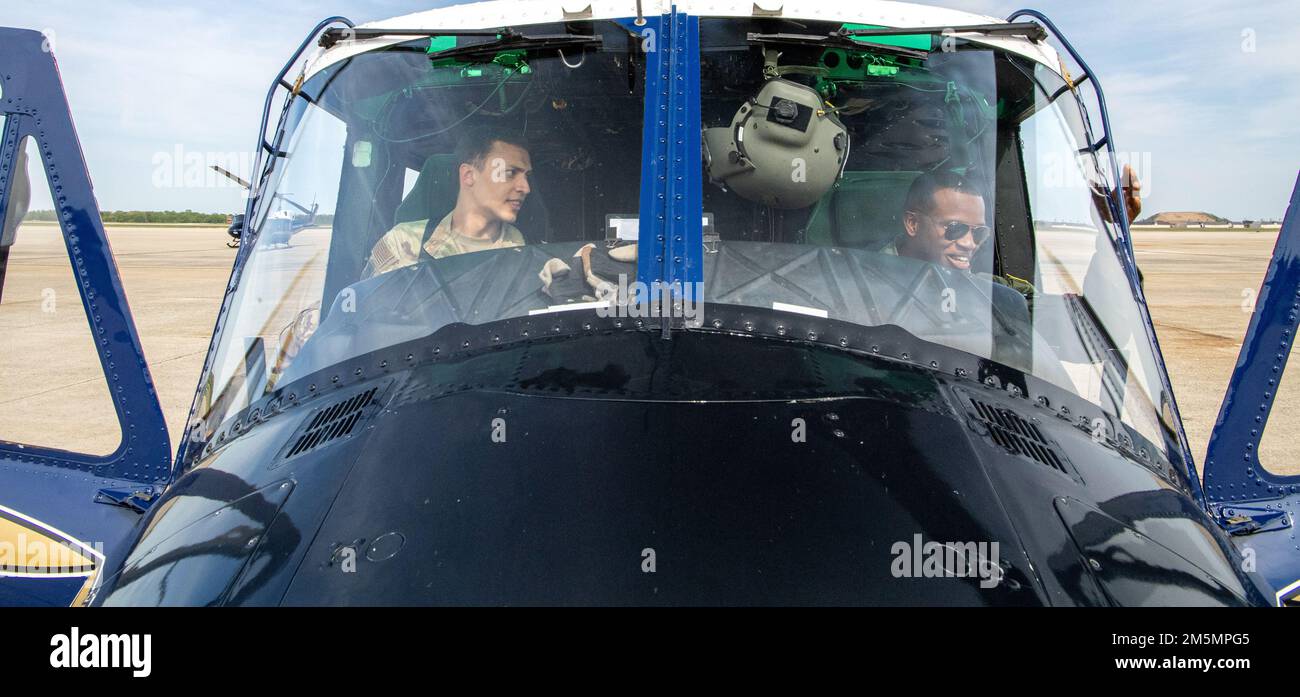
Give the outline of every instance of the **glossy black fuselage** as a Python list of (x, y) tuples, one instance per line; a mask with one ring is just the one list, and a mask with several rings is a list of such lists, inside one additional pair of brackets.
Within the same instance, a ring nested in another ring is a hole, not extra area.
[[(118, 566), (110, 567), (96, 604), (407, 605), (436, 604), (870, 604), (949, 605), (1267, 604), (1222, 534), (1188, 494), (1187, 481), (1157, 453), (1098, 439), (1075, 418), (1090, 418), (1086, 404), (1024, 376), (1004, 382), (986, 361), (950, 373), (929, 366), (961, 355), (939, 349), (884, 357), (903, 332), (878, 327), (873, 352), (748, 334), (776, 317), (762, 310), (715, 308), (721, 329), (660, 331), (658, 319), (609, 319), (581, 312), (440, 330), (430, 338), (371, 353), (308, 377), (245, 410), (192, 464), (146, 516)], [(981, 576), (921, 569), (927, 545), (981, 544), (979, 561), (1001, 569)], [(827, 337), (841, 328), (831, 321), (808, 318)], [(524, 338), (494, 346), (506, 333)]]

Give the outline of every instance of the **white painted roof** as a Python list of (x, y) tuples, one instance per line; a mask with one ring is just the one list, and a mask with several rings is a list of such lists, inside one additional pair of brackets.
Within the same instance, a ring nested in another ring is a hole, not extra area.
[[(641, 11), (646, 17), (666, 14), (674, 4), (679, 11), (698, 17), (750, 17), (756, 6), (766, 11), (780, 10), (780, 17), (871, 24), (890, 27), (944, 28), (964, 25), (1002, 23), (1002, 19), (934, 6), (883, 0), (677, 0), (641, 0)], [(483, 2), (469, 2), (359, 25), (366, 28), (419, 29), (487, 29), (564, 21), (567, 13), (582, 13), (590, 7), (590, 19), (611, 19), (637, 16), (636, 0), (490, 0)], [(998, 37), (956, 34), (979, 43), (1011, 51), (1037, 61), (1059, 73), (1060, 67), (1055, 50), (1049, 46), (1018, 37)], [(309, 63), (307, 77), (340, 60), (373, 49), (406, 41), (411, 37), (394, 37), (342, 42), (314, 57)]]

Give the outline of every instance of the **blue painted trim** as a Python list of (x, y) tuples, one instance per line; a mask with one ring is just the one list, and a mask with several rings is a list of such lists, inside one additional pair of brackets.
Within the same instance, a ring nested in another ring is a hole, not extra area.
[[(1300, 181), (1298, 177), (1243, 344), (1209, 443), (1205, 465), (1205, 493), (1217, 523), (1229, 531), (1235, 526), (1231, 521), (1238, 516), (1251, 517), (1260, 530), (1231, 538), (1244, 554), (1251, 553), (1261, 574), (1276, 591), (1275, 599), (1280, 605), (1285, 593), (1292, 593), (1300, 576), (1300, 555), (1296, 555), (1294, 520), (1300, 516), (1300, 476), (1279, 476), (1268, 471), (1260, 460), (1259, 448), (1292, 347), (1300, 314)], [(1288, 525), (1278, 525), (1277, 517), (1284, 517)]]
[(1105, 143), (1115, 185), (1107, 197), (1108, 206), (1119, 235), (1119, 244), (1116, 248), (1134, 297), (1138, 302), (1139, 310), (1156, 363), (1162, 389), (1168, 398), (1184, 472), (1194, 497), (1205, 510), (1209, 507), (1193, 457), (1156, 332), (1146, 302), (1133, 250), (1126, 208), (1122, 199), (1122, 177), (1114, 150), (1114, 140), (1101, 81), (1052, 21), (1039, 11), (1023, 8), (1011, 14), (1006, 21), (1013, 22), (1023, 17), (1030, 17), (1042, 23), (1083, 70), (1092, 83), (1097, 95), (1103, 132), (1101, 140), (1094, 139), (1088, 144)]
[(637, 281), (647, 286), (664, 278), (664, 262), (667, 255), (666, 238), (668, 137), (670, 62), (668, 56), (671, 44), (670, 29), (674, 18), (670, 13), (657, 17), (648, 17), (646, 26), (641, 28), (642, 33), (648, 29), (653, 32), (647, 52), (640, 193)]
[[(0, 28), (0, 59), (3, 94), (0, 110), (7, 114), (5, 139), (0, 145), (6, 165), (0, 169), (0, 190), (7, 200), (18, 149), (28, 135), (38, 144), (71, 264), (77, 276), (80, 297), (98, 353), (123, 436), (119, 448), (107, 456), (94, 456), (41, 447), (0, 444), (0, 463), (25, 463), (74, 469), (99, 477), (146, 483), (166, 482), (171, 476), (172, 462), (165, 422), (106, 235), (66, 97), (53, 55), (45, 48), (45, 37), (37, 31)], [(49, 486), (52, 495), (57, 495), (58, 486)], [(0, 199), (0, 211), (8, 201)]]
[(700, 80), (699, 19), (675, 11), (672, 29), (669, 104), (669, 124), (668, 209), (663, 279), (669, 284), (687, 291), (703, 280), (702, 197), (702, 149)]
[(689, 292), (703, 276), (701, 129), (699, 63), (699, 20), (675, 9), (651, 23), (659, 43), (648, 59), (643, 139), (638, 262), (638, 280), (647, 286), (659, 282)]
[(1300, 476), (1278, 476), (1267, 471), (1259, 460), (1259, 448), (1296, 333), (1300, 304), (1300, 177), (1296, 183), (1252, 317), (1209, 444), (1205, 466), (1206, 492), (1210, 502), (1260, 501), (1300, 494)]
[[(16, 168), (19, 138), (18, 131), (21, 120), (17, 114), (6, 114), (4, 129), (0, 133), (0, 223), (3, 222), (8, 206), (14, 179), (12, 175)], [(4, 110), (0, 108), (0, 114), (4, 114)], [(0, 82), (1, 90), (4, 82)]]

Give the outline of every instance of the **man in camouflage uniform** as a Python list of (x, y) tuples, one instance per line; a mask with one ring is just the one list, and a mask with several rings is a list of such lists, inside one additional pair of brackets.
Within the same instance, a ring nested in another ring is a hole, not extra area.
[(419, 259), (422, 250), (433, 258), (524, 245), (524, 237), (514, 224), (530, 189), (528, 177), (532, 170), (529, 152), (520, 140), (506, 135), (475, 132), (463, 139), (457, 149), (459, 191), (455, 207), (429, 231), (429, 220), (418, 220), (398, 224), (382, 236), (372, 249), (361, 278), (367, 278), (413, 264)]

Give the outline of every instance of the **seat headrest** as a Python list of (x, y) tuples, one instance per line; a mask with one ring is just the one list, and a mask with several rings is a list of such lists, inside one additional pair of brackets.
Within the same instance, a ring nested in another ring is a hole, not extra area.
[(830, 209), (835, 244), (848, 247), (879, 250), (904, 231), (903, 222), (904, 209), (907, 193), (919, 172), (846, 172), (831, 194)]
[(414, 186), (398, 206), (395, 213), (394, 224), (443, 216), (454, 207), (458, 192), (456, 158), (454, 154), (435, 154), (428, 157), (421, 168)]

